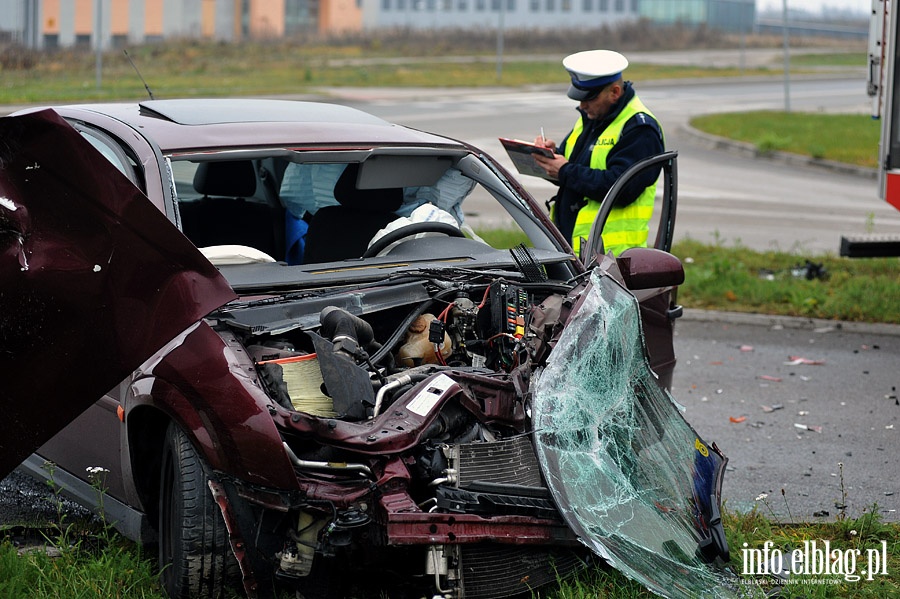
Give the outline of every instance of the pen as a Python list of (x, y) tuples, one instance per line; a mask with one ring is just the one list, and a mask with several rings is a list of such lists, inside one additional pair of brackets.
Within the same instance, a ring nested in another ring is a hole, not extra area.
[(541, 136), (541, 140), (543, 145), (547, 145), (546, 144), (544, 133), (544, 130), (542, 126), (540, 129)]

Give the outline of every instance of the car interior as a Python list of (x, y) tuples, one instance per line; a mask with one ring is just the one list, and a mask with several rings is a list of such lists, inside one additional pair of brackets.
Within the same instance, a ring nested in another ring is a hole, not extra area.
[[(491, 196), (495, 204), (498, 195), (466, 174), (467, 160), (448, 155), (399, 155), (368, 152), (358, 157), (348, 152), (337, 163), (335, 153), (306, 153), (300, 162), (300, 153), (281, 150), (263, 154), (229, 153), (228, 160), (210, 160), (207, 155), (171, 160), (182, 232), (200, 249), (239, 245), (257, 250), (275, 262), (306, 265), (365, 258), (372, 239), (389, 229), (416, 224), (431, 234), (449, 231), (452, 236), (481, 240), (466, 222), (462, 202), (473, 195)], [(503, 227), (518, 229), (515, 206)], [(452, 229), (422, 224), (422, 220), (438, 220)], [(427, 205), (428, 214), (418, 209)]]
[(199, 199), (178, 202), (183, 232), (197, 247), (204, 247), (227, 244), (250, 246), (274, 257), (284, 253), (283, 212), (271, 205), (256, 200), (257, 180), (256, 170), (251, 160), (204, 162), (199, 163), (193, 177), (193, 189), (200, 195)]

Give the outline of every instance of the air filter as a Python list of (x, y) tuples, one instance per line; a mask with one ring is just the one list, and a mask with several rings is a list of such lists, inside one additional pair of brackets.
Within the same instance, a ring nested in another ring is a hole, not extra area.
[(283, 380), (286, 386), (291, 403), (295, 410), (317, 416), (326, 417), (336, 417), (333, 400), (322, 391), (323, 379), (316, 353), (284, 358), (265, 361), (259, 364), (276, 364), (281, 367)]

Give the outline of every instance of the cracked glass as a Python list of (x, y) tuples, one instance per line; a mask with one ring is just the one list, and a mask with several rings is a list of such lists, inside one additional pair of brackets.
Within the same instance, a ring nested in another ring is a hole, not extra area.
[(613, 566), (659, 595), (670, 597), (742, 597), (735, 574), (714, 565), (727, 560), (727, 547), (719, 518), (721, 478), (727, 459), (713, 446), (706, 444), (684, 419), (671, 396), (659, 387), (645, 357), (638, 305), (634, 297), (609, 277), (594, 273), (584, 301), (564, 331), (534, 389), (533, 408), (537, 454), (548, 485), (562, 515), (581, 541)]

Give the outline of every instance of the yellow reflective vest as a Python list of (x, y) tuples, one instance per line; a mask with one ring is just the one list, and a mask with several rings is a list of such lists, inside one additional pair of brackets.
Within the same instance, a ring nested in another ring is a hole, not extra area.
[[(626, 249), (632, 247), (646, 247), (649, 233), (649, 222), (652, 216), (656, 189), (656, 182), (645, 189), (634, 202), (624, 207), (613, 207), (602, 232), (605, 253), (613, 252), (616, 256)], [(638, 113), (644, 113), (655, 119), (654, 115), (643, 104), (636, 95), (621, 111), (614, 121), (608, 125), (598, 138), (591, 151), (590, 168), (606, 170), (606, 160), (609, 152), (619, 139), (625, 123)], [(601, 202), (585, 197), (586, 204), (578, 212), (572, 236), (572, 246), (577, 256), (580, 251), (580, 239), (588, 237), (592, 225), (599, 211)], [(583, 120), (579, 118), (568, 137), (563, 155), (568, 159), (578, 139), (583, 132)]]

